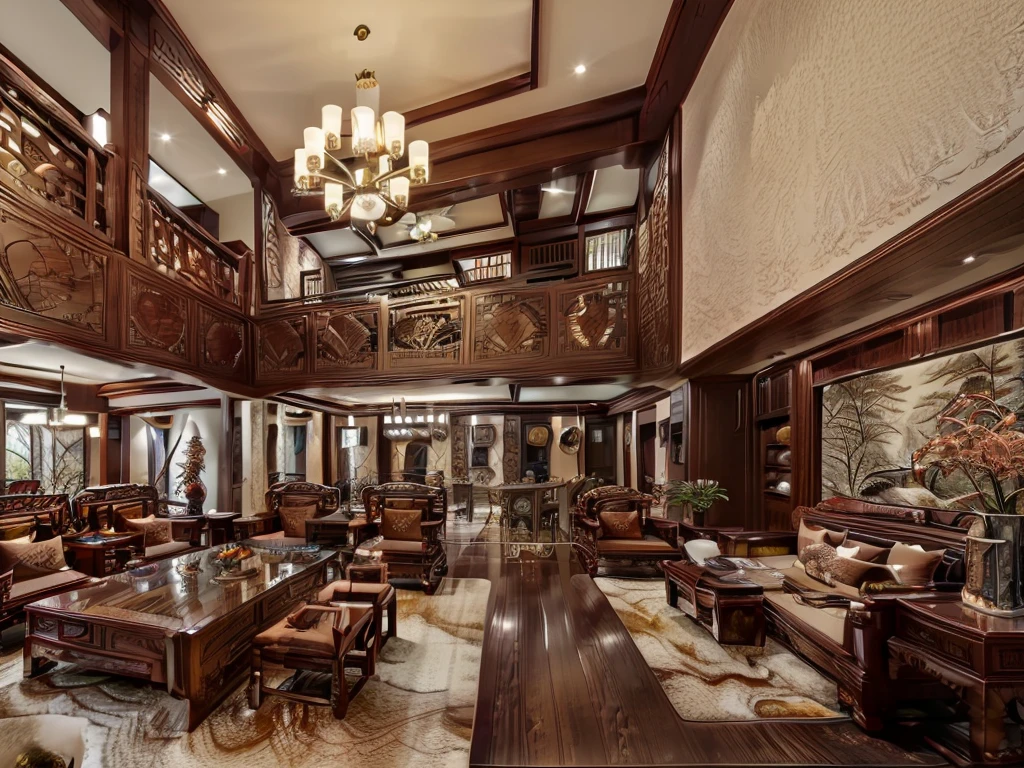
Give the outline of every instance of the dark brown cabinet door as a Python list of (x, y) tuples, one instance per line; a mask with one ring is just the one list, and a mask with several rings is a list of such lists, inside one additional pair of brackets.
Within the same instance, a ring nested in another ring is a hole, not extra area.
[(715, 479), (728, 492), (729, 502), (716, 502), (706, 519), (706, 524), (713, 526), (739, 526), (750, 527), (754, 523), (751, 501), (751, 488), (753, 473), (751, 379), (744, 377), (715, 377), (690, 380), (691, 404), (690, 412), (689, 479)]
[(585, 474), (589, 477), (596, 477), (602, 479), (605, 484), (615, 485), (616, 481), (616, 432), (614, 419), (606, 419), (586, 418), (586, 441), (584, 450)]

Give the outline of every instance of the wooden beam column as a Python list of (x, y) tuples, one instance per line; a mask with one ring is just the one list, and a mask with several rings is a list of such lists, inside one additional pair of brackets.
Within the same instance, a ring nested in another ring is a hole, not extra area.
[(218, 491), (216, 501), (216, 509), (220, 512), (230, 511), (232, 507), (232, 482), (233, 416), (235, 401), (226, 394), (221, 394), (221, 407), (222, 424), (221, 437), (218, 443), (217, 467)]

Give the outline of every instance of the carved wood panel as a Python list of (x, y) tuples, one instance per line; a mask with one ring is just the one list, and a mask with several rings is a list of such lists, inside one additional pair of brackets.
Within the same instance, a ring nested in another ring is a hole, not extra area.
[(50, 233), (21, 217), (5, 205), (0, 204), (0, 303), (61, 321), (102, 335), (104, 325), (103, 310), (106, 270), (106, 256), (86, 249), (63, 237)]
[(360, 310), (344, 310), (332, 312), (318, 312), (314, 315), (316, 326), (316, 370), (328, 370), (343, 368), (371, 369), (377, 366), (379, 310), (376, 306)]
[(503, 443), (503, 474), (505, 483), (517, 483), (521, 478), (521, 460), (520, 456), (521, 420), (519, 416), (506, 415), (504, 420)]
[(577, 289), (560, 293), (558, 297), (558, 349), (560, 353), (597, 352), (625, 352), (628, 348), (628, 327), (629, 281), (616, 281), (582, 290)]
[(267, 321), (259, 326), (257, 352), (257, 356), (260, 374), (269, 376), (305, 370), (306, 361), (306, 317), (291, 317)]
[(165, 352), (180, 358), (188, 359), (187, 347), (188, 307), (186, 300), (166, 291), (151, 286), (132, 273), (129, 277), (128, 332), (128, 346)]
[(638, 228), (637, 289), (638, 296), (640, 361), (642, 369), (660, 369), (672, 364), (673, 322), (677, 321), (670, 305), (670, 290), (672, 275), (669, 241), (669, 142), (667, 137), (663, 146), (650, 210), (646, 221)]
[(452, 478), (464, 478), (468, 477), (468, 454), (467, 441), (468, 425), (460, 423), (461, 419), (452, 425), (452, 452), (451, 456), (452, 466)]
[(215, 313), (202, 306), (199, 312), (199, 362), (202, 367), (219, 375), (227, 377), (232, 376), (244, 370), (245, 350), (245, 329), (242, 321)]
[(547, 310), (547, 296), (543, 294), (494, 293), (476, 296), (474, 300), (475, 309), (473, 355), (474, 361), (480, 361), (513, 357), (533, 357), (546, 355), (548, 331)]
[(463, 299), (459, 298), (419, 301), (392, 307), (389, 311), (389, 360), (391, 367), (429, 366), (439, 364), (453, 364), (460, 363), (463, 332)]
[(262, 224), (264, 252), (264, 283), (267, 290), (267, 299), (283, 298), (274, 294), (282, 288), (283, 284), (277, 216), (274, 204), (270, 196), (264, 192), (262, 205), (263, 209), (263, 220)]

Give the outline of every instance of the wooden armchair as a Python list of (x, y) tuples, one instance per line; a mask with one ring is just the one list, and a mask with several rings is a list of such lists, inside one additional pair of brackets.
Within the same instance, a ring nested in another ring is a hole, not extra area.
[(37, 479), (31, 479), (29, 480), (15, 480), (10, 483), (7, 489), (7, 495), (30, 494), (35, 494), (39, 492), (41, 485), (41, 481)]
[(683, 555), (678, 544), (678, 524), (672, 521), (650, 517), (650, 509), (655, 500), (650, 494), (644, 494), (634, 489), (618, 486), (603, 486), (588, 491), (579, 497), (573, 517), (573, 540), (578, 544), (581, 562), (591, 576), (597, 575), (600, 562), (652, 563), (656, 565), (662, 561), (682, 559)]
[(65, 533), (72, 525), (71, 506), (67, 494), (15, 494), (0, 496), (0, 540), (19, 538), (34, 531), (36, 540), (43, 540)]
[(371, 545), (371, 551), (378, 554), (392, 576), (417, 578), (429, 594), (434, 591), (447, 570), (446, 556), (442, 541), (445, 533), (445, 489), (410, 483), (395, 482), (365, 489), (363, 497), (368, 523), (356, 530), (357, 546), (377, 536), (383, 537)]

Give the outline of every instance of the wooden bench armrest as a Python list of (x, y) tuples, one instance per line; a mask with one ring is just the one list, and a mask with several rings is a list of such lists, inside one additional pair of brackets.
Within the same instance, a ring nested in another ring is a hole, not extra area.
[(742, 557), (760, 557), (788, 554), (796, 554), (797, 542), (797, 533), (790, 531), (723, 531), (718, 533), (718, 543), (723, 555)]

